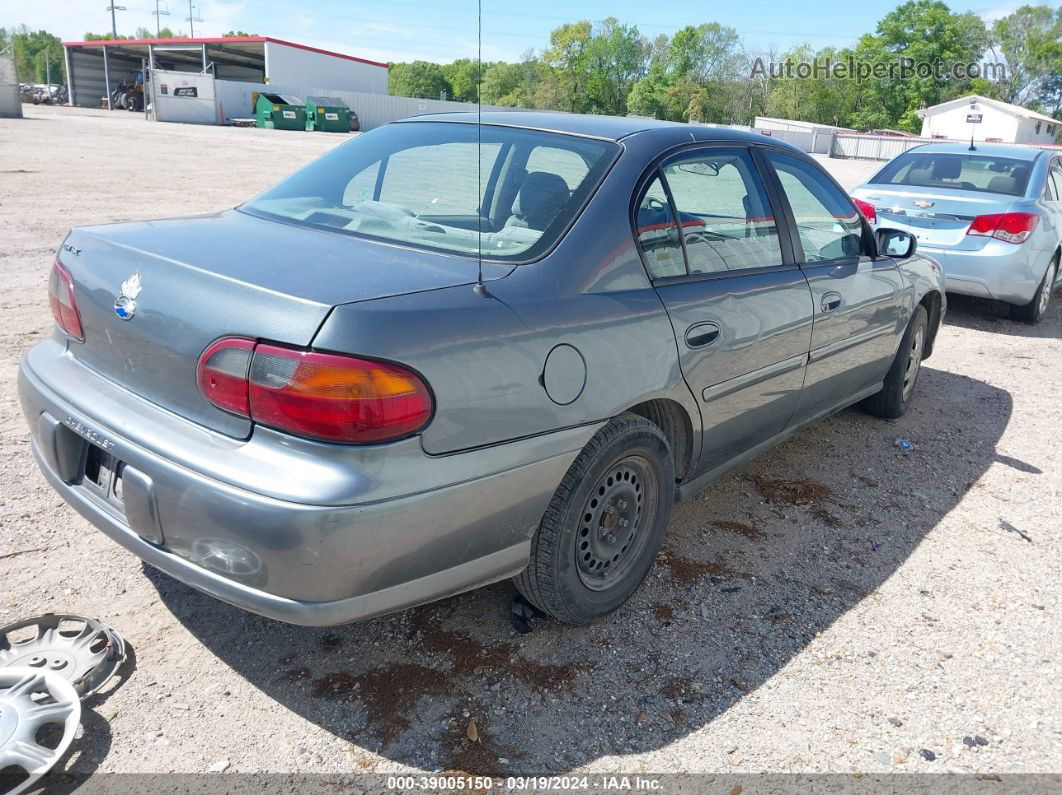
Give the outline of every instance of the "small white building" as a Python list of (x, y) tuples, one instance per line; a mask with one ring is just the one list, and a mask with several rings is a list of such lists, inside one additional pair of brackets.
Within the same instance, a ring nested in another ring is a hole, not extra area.
[(1040, 145), (1055, 143), (1057, 125), (1062, 123), (1043, 114), (1015, 105), (977, 95), (971, 95), (933, 106), (918, 112), (923, 119), (921, 137), (926, 138), (968, 140), (972, 137), (975, 141)]

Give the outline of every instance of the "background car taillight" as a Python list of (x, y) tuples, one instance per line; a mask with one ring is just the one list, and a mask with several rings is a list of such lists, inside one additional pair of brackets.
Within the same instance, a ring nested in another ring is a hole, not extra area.
[(49, 278), (49, 297), (52, 313), (56, 324), (65, 334), (79, 342), (84, 342), (84, 335), (79, 312), (77, 307), (72, 279), (66, 268), (56, 260), (52, 267)]
[(425, 427), (431, 416), (434, 402), (427, 386), (416, 373), (397, 364), (288, 348), (229, 337), (212, 344), (199, 359), (198, 385), (205, 398), (218, 407), (267, 426), (309, 438), (342, 443), (378, 443), (403, 438)]
[(873, 225), (877, 223), (876, 211), (873, 205), (863, 200), (853, 198), (853, 202), (869, 223)]
[(971, 223), (966, 235), (993, 237), (1014, 244), (1022, 244), (1034, 231), (1039, 219), (1037, 215), (1028, 213), (985, 214), (977, 217)]

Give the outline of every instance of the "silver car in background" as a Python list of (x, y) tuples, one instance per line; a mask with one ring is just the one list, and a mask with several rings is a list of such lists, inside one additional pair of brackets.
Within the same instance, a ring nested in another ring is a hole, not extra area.
[(917, 237), (919, 251), (940, 261), (949, 292), (1008, 302), (1014, 319), (1035, 323), (1045, 314), (1052, 291), (1058, 286), (1060, 254), (1062, 250), (1062, 154), (1030, 147), (998, 145), (931, 144), (913, 148), (895, 158), (852, 194), (872, 225), (906, 230)]

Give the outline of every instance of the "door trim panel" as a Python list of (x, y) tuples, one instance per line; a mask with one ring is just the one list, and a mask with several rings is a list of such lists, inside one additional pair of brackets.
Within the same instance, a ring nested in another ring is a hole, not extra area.
[(819, 362), (831, 356), (871, 341), (882, 336), (895, 334), (895, 327), (890, 326), (880, 326), (811, 350), (809, 354), (809, 363)]
[(727, 380), (705, 388), (702, 392), (702, 400), (707, 403), (731, 394), (735, 392), (804, 367), (808, 358), (806, 354), (802, 354)]

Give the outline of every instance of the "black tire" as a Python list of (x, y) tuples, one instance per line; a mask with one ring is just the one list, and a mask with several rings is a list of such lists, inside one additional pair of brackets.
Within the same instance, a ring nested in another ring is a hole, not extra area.
[(1011, 305), (1010, 312), (1012, 319), (1031, 324), (1035, 324), (1041, 321), (1047, 310), (1054, 287), (1054, 283), (1057, 277), (1059, 259), (1057, 254), (1051, 261), (1041, 283), (1031, 301), (1024, 305)]
[(869, 414), (888, 419), (896, 419), (904, 414), (911, 399), (920, 369), (928, 333), (928, 316), (924, 306), (918, 305), (915, 310), (904, 335), (892, 365), (884, 381), (883, 389), (862, 402), (862, 406)]
[(554, 495), (533, 539), (529, 567), (513, 580), (521, 594), (542, 611), (565, 623), (587, 624), (616, 610), (639, 588), (651, 568), (664, 537), (674, 501), (674, 461), (666, 438), (658, 427), (642, 416), (626, 413), (614, 418), (592, 438), (570, 467)]

